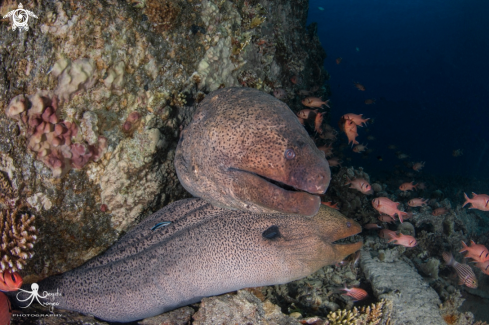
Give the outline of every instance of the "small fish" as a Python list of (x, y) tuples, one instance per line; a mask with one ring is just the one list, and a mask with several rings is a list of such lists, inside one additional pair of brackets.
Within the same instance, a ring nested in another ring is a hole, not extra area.
[(447, 252), (442, 252), (442, 256), (444, 260), (448, 266), (452, 266), (455, 270), (459, 278), (459, 285), (465, 285), (470, 288), (478, 288), (478, 283), (476, 277), (473, 271), (469, 265), (459, 263), (454, 259), (452, 254)]
[[(308, 109), (304, 109), (300, 111), (297, 114), (298, 117), (303, 119), (306, 120), (310, 118), (312, 114), (317, 114), (318, 110), (317, 109), (315, 110)], [(315, 115), (312, 115), (313, 116)]]
[(20, 276), (18, 272), (13, 272), (13, 274), (10, 270), (6, 270), (2, 273), (0, 273), (0, 291), (7, 292), (12, 291), (16, 291), (22, 286), (23, 280), (21, 276)]
[(333, 156), (333, 151), (331, 143), (329, 146), (325, 146), (325, 145), (318, 147), (318, 151), (319, 150), (323, 152), (324, 152), (326, 158)]
[(360, 153), (366, 150), (364, 149), (367, 149), (367, 145), (359, 144), (353, 147), (352, 151), (356, 153)]
[(365, 91), (366, 90), (364, 86), (361, 84), (357, 82), (354, 83), (354, 84), (357, 89), (361, 91)]
[(397, 214), (401, 223), (403, 223), (403, 216), (407, 215), (407, 213), (399, 210), (398, 208), (399, 202), (394, 202), (388, 198), (386, 197), (380, 197), (372, 200), (372, 206), (381, 214), (386, 214), (393, 218)]
[(336, 57), (336, 64), (339, 65), (341, 63), (342, 59), (342, 57), (338, 57), (337, 59)]
[(467, 246), (464, 241), (461, 242), (463, 247), (459, 252), (459, 253), (466, 252), (468, 253), (463, 257), (467, 258), (471, 258), (476, 262), (484, 262), (489, 261), (489, 252), (487, 248), (483, 245), (479, 244), (476, 244), (472, 239), (471, 242), (471, 246)]
[(468, 209), (477, 209), (483, 211), (489, 211), (489, 195), (483, 194), (479, 195), (473, 192), (472, 193), (473, 196), (471, 200), (464, 192), (465, 201), (462, 207), (470, 203), (472, 206)]
[(387, 242), (389, 243), (393, 242), (392, 243), (406, 247), (413, 247), (417, 245), (416, 239), (412, 236), (408, 235), (405, 235), (401, 233), (400, 233), (390, 237), (392, 238)]
[(333, 204), (332, 201), (328, 201), (330, 202), (321, 202), (322, 204), (337, 210), (339, 210), (338, 203)]
[(395, 219), (388, 215), (384, 214), (378, 217), (378, 220), (383, 221), (381, 222), (394, 223), (395, 221)]
[(484, 262), (479, 262), (474, 265), (479, 268), (484, 274), (489, 275), (489, 260)]
[[(419, 198), (415, 198), (408, 201), (408, 205), (412, 207), (416, 207), (425, 206), (427, 205), (427, 199)], [(417, 185), (419, 185), (418, 183)]]
[(410, 191), (414, 189), (416, 189), (417, 183), (416, 185), (412, 184), (415, 182), (408, 182), (401, 184), (399, 187), (400, 190), (404, 192), (406, 191)]
[(0, 324), (3, 325), (9, 325), (11, 320), (12, 312), (13, 312), (11, 306), (10, 302), (6, 295), (0, 292)]
[(322, 11), (325, 9), (322, 7), (318, 7), (319, 10)]
[(363, 226), (363, 228), (368, 229), (382, 229), (382, 227), (380, 225), (376, 224), (375, 224), (369, 223), (371, 224), (367, 224)]
[(330, 167), (336, 167), (341, 166), (341, 162), (343, 162), (337, 157), (333, 157), (329, 159), (327, 159), (327, 160)]
[(159, 228), (167, 226), (171, 224), (173, 222), (163, 221), (165, 222), (160, 222), (156, 224), (156, 225), (151, 228), (152, 231), (153, 229), (153, 231)]
[(315, 131), (320, 134), (324, 133), (321, 127), (323, 120), (323, 114), (325, 113), (317, 113), (315, 119)]
[(379, 161), (383, 161), (383, 160), (382, 156), (377, 156), (377, 160)]
[(290, 78), (290, 79), (293, 84), (298, 85), (302, 84), (302, 79), (299, 75), (295, 75)]
[(436, 209), (432, 212), (433, 217), (434, 216), (438, 216), (448, 213), (449, 211), (448, 209), (444, 207), (441, 207)]
[(418, 171), (422, 169), (425, 165), (425, 162), (417, 162), (419, 163), (415, 163), (413, 166), (413, 170), (415, 171)]
[(367, 105), (375, 104), (376, 100), (374, 99), (367, 99), (363, 102)]
[[(358, 137), (357, 129), (357, 125), (356, 125), (352, 123), (347, 128), (345, 125), (345, 132), (347, 136), (348, 140), (348, 144), (352, 143), (352, 146), (359, 143), (356, 139), (357, 135)], [(347, 123), (350, 122), (352, 121), (347, 121)]]
[(372, 141), (376, 139), (374, 136), (370, 135), (366, 137), (368, 138), (367, 139), (370, 141)]
[(397, 156), (398, 159), (404, 159), (408, 157), (410, 157), (406, 154), (402, 153), (398, 153)]
[(317, 107), (321, 108), (324, 105), (330, 108), (329, 104), (328, 106), (330, 100), (322, 101), (322, 99), (318, 97), (308, 97), (304, 99), (303, 98), (302, 103), (303, 105), (309, 107)]
[(368, 295), (368, 293), (363, 289), (355, 287), (349, 288), (345, 285), (343, 289), (346, 293), (344, 295), (352, 297), (354, 302), (359, 301), (365, 299)]
[(350, 180), (344, 185), (351, 185), (349, 188), (358, 190), (359, 191), (364, 194), (371, 195), (369, 194), (373, 194), (373, 191), (371, 186), (365, 179), (361, 178), (356, 178), (358, 179)]
[(361, 116), (364, 114), (357, 114), (349, 113), (342, 116), (343, 119), (352, 121), (352, 122), (358, 126), (362, 127), (364, 124), (367, 125), (366, 123), (369, 119), (370, 118), (365, 119)]
[(393, 150), (397, 149), (396, 145), (389, 145), (388, 148), (389, 149)]
[(422, 190), (426, 189), (426, 184), (422, 182), (421, 182), (417, 184), (418, 186), (417, 185), (418, 190)]
[(452, 152), (452, 156), (454, 157), (458, 157), (462, 155), (463, 155), (463, 150), (461, 149), (456, 149), (458, 150), (453, 150)]
[(388, 229), (383, 229), (379, 231), (379, 237), (385, 239), (389, 239), (396, 236), (397, 235), (395, 231), (392, 231)]

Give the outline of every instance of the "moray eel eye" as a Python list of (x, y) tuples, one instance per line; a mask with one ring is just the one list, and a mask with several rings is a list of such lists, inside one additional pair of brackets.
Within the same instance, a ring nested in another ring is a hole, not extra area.
[(275, 239), (281, 237), (281, 235), (279, 231), (278, 226), (274, 225), (272, 226), (271, 226), (262, 233), (262, 236), (267, 239)]
[(296, 155), (293, 149), (287, 149), (284, 154), (286, 159), (290, 160), (295, 158), (296, 156)]
[(346, 224), (349, 229), (351, 227), (351, 223), (349, 220)]

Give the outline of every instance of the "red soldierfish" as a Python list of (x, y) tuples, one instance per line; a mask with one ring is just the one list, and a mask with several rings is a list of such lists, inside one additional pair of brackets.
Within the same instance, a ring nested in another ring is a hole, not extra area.
[(476, 267), (478, 267), (484, 274), (489, 275), (489, 259), (488, 261), (482, 262), (480, 262), (476, 263)]
[(365, 299), (368, 295), (368, 293), (363, 289), (355, 287), (350, 288), (350, 289), (346, 287), (346, 284), (345, 286), (342, 290), (346, 291), (345, 295), (349, 296), (353, 298), (353, 301), (359, 301)]
[(363, 193), (368, 195), (373, 194), (373, 191), (371, 186), (365, 179), (361, 178), (356, 178), (358, 179), (350, 180), (346, 183), (344, 184), (346, 185), (350, 184), (351, 185), (349, 188), (358, 190), (359, 191)]
[(396, 236), (397, 235), (395, 231), (392, 231), (388, 229), (381, 229), (379, 233), (379, 237), (385, 239), (390, 239)]
[(428, 201), (427, 199), (419, 198), (415, 198), (408, 201), (408, 205), (412, 207), (417, 207), (426, 206)]
[(380, 225), (376, 224), (367, 224), (363, 226), (363, 228), (368, 229), (381, 229), (382, 227)]
[(487, 248), (483, 245), (477, 244), (472, 240), (471, 241), (471, 246), (467, 246), (464, 241), (461, 242), (463, 247), (459, 252), (461, 253), (463, 252), (467, 252), (467, 254), (463, 257), (467, 258), (471, 258), (476, 262), (485, 262), (489, 260), (489, 252)]
[(419, 163), (415, 163), (413, 166), (413, 170), (418, 171), (422, 169), (425, 165), (425, 162), (417, 162)]
[(455, 270), (458, 275), (459, 279), (459, 285), (465, 285), (470, 288), (477, 288), (478, 284), (476, 277), (470, 266), (466, 264), (463, 264), (456, 262), (451, 253), (443, 252), (442, 256), (447, 265), (452, 266)]
[(372, 202), (372, 206), (381, 214), (386, 214), (394, 218), (395, 214), (397, 214), (401, 223), (403, 222), (403, 216), (407, 215), (407, 213), (399, 210), (398, 208), (399, 202), (394, 202), (389, 199), (390, 198), (384, 197), (378, 197), (380, 198), (373, 199)]
[(338, 208), (337, 203), (333, 204), (332, 201), (328, 201), (330, 202), (321, 202), (322, 204), (337, 210), (339, 210), (339, 206)]
[(302, 103), (303, 105), (309, 107), (317, 107), (321, 108), (324, 105), (330, 108), (329, 104), (328, 106), (330, 100), (322, 101), (322, 99), (318, 97), (308, 97), (304, 99), (303, 98)]
[(323, 114), (325, 113), (317, 113), (315, 119), (315, 131), (320, 134), (324, 133), (321, 127), (323, 120)]
[(448, 213), (449, 211), (448, 209), (444, 207), (441, 207), (436, 209), (432, 212), (433, 217), (434, 216), (438, 216)]
[(359, 115), (351, 113), (349, 113), (342, 116), (343, 119), (352, 121), (352, 122), (358, 126), (362, 127), (364, 123), (366, 126), (366, 122), (371, 118), (363, 119), (362, 115), (364, 114), (359, 114)]
[(406, 182), (399, 186), (399, 189), (404, 192), (405, 191), (410, 191), (414, 189), (416, 189), (417, 184), (415, 185), (414, 186), (413, 182)]
[(388, 243), (392, 243), (391, 242), (397, 245), (401, 245), (405, 247), (413, 247), (417, 245), (416, 239), (412, 236), (408, 235), (405, 235), (401, 233), (400, 234), (393, 236), (391, 236), (391, 238), (388, 242)]
[(19, 273), (15, 272), (11, 273), (10, 270), (6, 270), (2, 273), (0, 273), (0, 291), (6, 292), (11, 291), (17, 291), (21, 286), (23, 282), (23, 281)]
[(476, 193), (472, 192), (473, 196), (471, 200), (464, 192), (465, 200), (466, 200), (463, 206), (463, 207), (468, 204), (470, 203), (473, 205), (469, 208), (472, 209), (477, 209), (483, 211), (489, 211), (489, 195), (483, 194), (477, 195)]

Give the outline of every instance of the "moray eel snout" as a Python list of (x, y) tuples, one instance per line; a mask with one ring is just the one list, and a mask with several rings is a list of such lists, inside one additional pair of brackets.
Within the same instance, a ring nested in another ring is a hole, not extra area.
[(287, 213), (311, 216), (318, 212), (320, 199), (317, 195), (325, 192), (331, 179), (330, 169), (323, 153), (319, 151), (295, 115), (283, 102), (265, 93), (249, 88), (224, 88), (208, 95), (200, 104), (191, 123), (184, 129), (184, 136), (178, 145), (175, 157), (175, 166), (180, 182), (193, 195), (202, 198), (216, 206), (258, 213)]

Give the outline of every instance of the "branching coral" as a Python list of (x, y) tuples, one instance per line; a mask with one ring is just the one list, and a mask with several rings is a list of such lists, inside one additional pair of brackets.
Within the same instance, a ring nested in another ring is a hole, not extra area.
[(355, 307), (351, 310), (341, 310), (334, 312), (329, 313), (327, 317), (330, 322), (330, 325), (378, 325), (382, 321), (383, 313), (383, 309), (385, 304), (385, 300), (381, 300), (381, 301), (359, 309)]
[(0, 210), (0, 270), (3, 271), (7, 269), (14, 271), (20, 270), (25, 264), (27, 259), (31, 258), (34, 254), (32, 250), (33, 246), (37, 239), (37, 231), (34, 225), (35, 216), (28, 213), (21, 212), (18, 208), (17, 210)]

